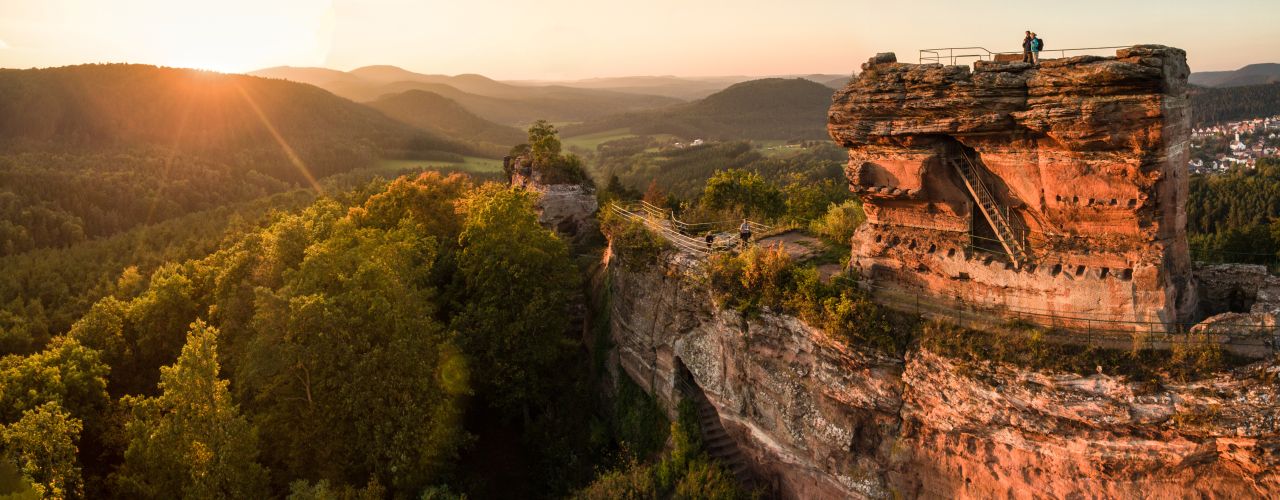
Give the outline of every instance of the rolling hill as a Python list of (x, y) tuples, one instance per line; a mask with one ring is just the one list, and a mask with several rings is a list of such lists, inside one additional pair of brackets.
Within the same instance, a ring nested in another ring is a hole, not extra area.
[(767, 140), (822, 139), (826, 137), (826, 115), (834, 89), (823, 84), (804, 79), (769, 78), (738, 83), (696, 102), (664, 109), (643, 112), (627, 113), (564, 128), (563, 133), (567, 137), (625, 128), (636, 134), (670, 134), (689, 139), (697, 138), (722, 140), (745, 139)]
[(325, 157), (339, 151), (378, 154), (390, 151), (428, 150), (467, 153), (466, 145), (404, 125), (368, 107), (335, 96), (313, 86), (254, 77), (139, 65), (109, 64), (29, 70), (0, 70), (0, 140), (36, 149), (51, 149), (157, 146), (187, 153), (217, 154), (264, 150), (283, 155), (279, 141), (287, 143), (299, 157), (329, 171), (349, 169), (352, 165), (330, 164)]
[(458, 103), (437, 93), (421, 90), (409, 90), (398, 94), (389, 94), (367, 104), (388, 116), (400, 121), (437, 134), (457, 138), (469, 138), (476, 141), (494, 144), (506, 148), (526, 140), (526, 133), (516, 128), (498, 124), (477, 116)]
[(0, 256), (38, 248), (66, 246), (189, 213), (221, 207), (301, 186), (314, 186), (315, 179), (372, 166), (384, 158), (438, 159), (473, 153), (476, 147), (396, 121), (373, 109), (333, 95), (313, 86), (279, 80), (150, 66), (114, 64), (27, 70), (0, 70)]
[(470, 111), (488, 120), (507, 125), (522, 126), (541, 118), (556, 122), (577, 122), (629, 111), (653, 109), (684, 102), (675, 98), (653, 95), (644, 95), (606, 90), (577, 88), (560, 85), (546, 85), (526, 86), (503, 83), (479, 75), (467, 74), (454, 76), (418, 74), (392, 66), (368, 66), (345, 73), (349, 78), (335, 76), (328, 70), (317, 68), (268, 68), (250, 74), (313, 84), (341, 96), (360, 102), (374, 101), (385, 95), (401, 93), (410, 90), (423, 90), (439, 94), (457, 102)]
[(1228, 87), (1247, 86), (1280, 82), (1280, 63), (1263, 63), (1248, 65), (1236, 70), (1228, 71), (1196, 72), (1190, 75), (1188, 80), (1190, 84), (1208, 87)]

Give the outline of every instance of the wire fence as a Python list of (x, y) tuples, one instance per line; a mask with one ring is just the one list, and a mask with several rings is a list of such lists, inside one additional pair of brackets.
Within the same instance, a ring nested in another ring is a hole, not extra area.
[[(1214, 322), (1210, 325), (1182, 322), (1153, 317), (1127, 318), (1120, 314), (1068, 312), (1046, 307), (1040, 308), (1001, 302), (966, 299), (961, 295), (943, 296), (936, 292), (885, 285), (840, 274), (830, 278), (836, 283), (861, 290), (881, 306), (925, 320), (943, 320), (968, 329), (1008, 328), (1020, 323), (1041, 327), (1040, 336), (1051, 342), (1093, 346), (1111, 349), (1168, 349), (1176, 345), (1200, 344), (1206, 340), (1203, 334), (1213, 336), (1211, 340), (1233, 353), (1250, 357), (1275, 356), (1280, 350), (1280, 327), (1274, 324)], [(685, 234), (670, 211), (642, 202), (624, 204), (614, 203), (610, 208), (614, 213), (639, 223), (665, 238), (677, 249), (702, 260), (717, 252), (732, 250), (734, 245), (709, 245), (704, 241)], [(754, 223), (753, 227), (768, 230), (770, 226)], [(1134, 311), (1134, 316), (1142, 316), (1142, 312)]]

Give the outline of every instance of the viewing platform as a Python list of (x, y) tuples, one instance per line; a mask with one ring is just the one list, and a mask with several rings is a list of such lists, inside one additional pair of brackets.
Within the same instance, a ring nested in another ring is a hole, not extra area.
[[(918, 64), (925, 64), (934, 63), (947, 65), (970, 64), (977, 61), (1004, 62), (1020, 62), (1023, 58), (1023, 50), (1003, 52), (992, 51), (983, 47), (947, 47), (945, 48), (921, 49), (918, 55)], [(1040, 55), (1040, 60), (1064, 58), (1083, 55), (1114, 56), (1114, 50), (1131, 47), (1127, 46), (1113, 46), (1041, 50)]]

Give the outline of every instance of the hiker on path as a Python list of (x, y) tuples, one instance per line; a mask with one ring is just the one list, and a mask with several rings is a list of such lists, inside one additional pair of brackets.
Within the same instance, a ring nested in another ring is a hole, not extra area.
[(1029, 30), (1025, 32), (1025, 36), (1022, 45), (1024, 54), (1023, 61), (1028, 63), (1032, 62), (1031, 44), (1033, 39), (1033, 35)]
[(739, 228), (741, 240), (744, 248), (749, 244), (752, 234), (751, 227), (747, 219), (744, 218), (742, 223)]
[(1043, 47), (1043, 42), (1036, 33), (1031, 33), (1030, 47), (1032, 59), (1031, 63), (1038, 65), (1039, 63), (1039, 54)]

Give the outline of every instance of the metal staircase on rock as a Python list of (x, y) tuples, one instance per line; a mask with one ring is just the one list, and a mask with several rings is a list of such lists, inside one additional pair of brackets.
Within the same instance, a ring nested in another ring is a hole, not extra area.
[(999, 210), (999, 206), (980, 178), (976, 167), (968, 155), (961, 154), (959, 159), (954, 156), (948, 157), (947, 161), (960, 175), (970, 193), (977, 202), (985, 218), (994, 230), (1000, 243), (1009, 256), (1015, 268), (1021, 268), (1030, 262), (1030, 258), (1022, 244), (1017, 238), (1008, 220), (1003, 213)]

